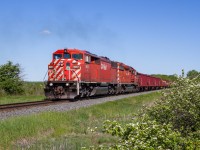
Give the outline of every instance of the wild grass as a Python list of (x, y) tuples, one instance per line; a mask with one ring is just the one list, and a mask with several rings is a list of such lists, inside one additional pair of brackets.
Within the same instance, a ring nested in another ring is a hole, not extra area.
[(37, 96), (44, 95), (44, 83), (42, 82), (24, 82), (23, 84), (24, 94), (22, 94), (28, 96), (32, 95)]
[(24, 96), (19, 95), (13, 96), (13, 95), (11, 96), (1, 96), (0, 99), (0, 105), (3, 104), (15, 103), (28, 102), (35, 101), (44, 100), (45, 98), (45, 96), (44, 95), (38, 96), (32, 96), (34, 95), (30, 96), (26, 96), (22, 95)]
[(132, 118), (134, 113), (135, 113), (143, 107), (143, 105), (147, 105), (152, 104), (153, 101), (161, 96), (161, 94), (157, 92), (149, 94), (142, 95), (111, 102), (106, 102), (106, 103), (93, 106), (87, 108), (83, 108), (66, 112), (47, 112), (28, 116), (24, 116), (12, 118), (2, 121), (0, 121), (0, 149), (38, 149), (76, 149), (80, 149), (80, 147), (87, 147), (91, 145), (94, 145), (106, 143), (112, 143), (116, 141), (114, 137), (102, 135), (102, 126), (104, 121), (108, 119), (111, 120), (116, 120), (124, 123)]
[(7, 95), (4, 93), (5, 94), (0, 94), (0, 105), (3, 104), (14, 103), (27, 102), (32, 101), (36, 101), (43, 100), (45, 98), (44, 93), (44, 89), (43, 91), (44, 85), (42, 82), (24, 82), (23, 85), (24, 93), (21, 95)]

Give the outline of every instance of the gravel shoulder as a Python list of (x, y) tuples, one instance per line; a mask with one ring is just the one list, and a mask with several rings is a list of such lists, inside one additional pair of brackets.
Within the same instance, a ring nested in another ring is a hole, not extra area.
[(0, 120), (4, 120), (12, 117), (29, 115), (33, 114), (37, 114), (37, 113), (55, 111), (60, 112), (67, 111), (75, 109), (78, 109), (82, 107), (88, 107), (94, 105), (99, 104), (110, 101), (114, 101), (129, 97), (131, 97), (141, 95), (148, 94), (152, 92), (157, 92), (155, 91), (147, 91), (149, 92), (135, 93), (122, 95), (112, 96), (105, 97), (92, 99), (82, 100), (72, 102), (60, 103), (52, 105), (46, 106), (39, 106), (35, 107), (18, 109), (12, 110), (8, 112), (0, 112)]

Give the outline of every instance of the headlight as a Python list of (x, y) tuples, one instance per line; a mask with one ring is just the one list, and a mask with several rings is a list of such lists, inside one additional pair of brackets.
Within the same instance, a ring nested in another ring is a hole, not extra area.
[(66, 83), (66, 86), (69, 86), (69, 83)]
[(74, 64), (78, 62), (75, 60), (72, 61), (73, 65)]
[(53, 83), (48, 84), (51, 86), (53, 86)]

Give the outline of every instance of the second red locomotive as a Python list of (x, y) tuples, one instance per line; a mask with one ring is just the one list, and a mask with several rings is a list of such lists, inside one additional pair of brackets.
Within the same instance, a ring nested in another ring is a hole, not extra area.
[(109, 94), (117, 94), (121, 93), (134, 92), (140, 90), (146, 90), (157, 89), (167, 87), (167, 82), (155, 77), (139, 73), (132, 67), (124, 64), (120, 62), (112, 61), (106, 57), (101, 57), (84, 50), (72, 49), (60, 49), (53, 53), (53, 57), (51, 62), (48, 66), (48, 80), (45, 89), (45, 94), (48, 99), (72, 99), (80, 97), (87, 97), (96, 95)]

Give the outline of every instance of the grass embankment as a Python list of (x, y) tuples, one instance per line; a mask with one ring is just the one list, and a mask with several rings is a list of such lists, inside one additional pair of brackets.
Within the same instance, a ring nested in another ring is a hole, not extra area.
[[(101, 131), (103, 123), (106, 119), (112, 120), (116, 120), (125, 123), (132, 118), (134, 113), (141, 109), (145, 105), (152, 104), (153, 101), (161, 96), (161, 94), (155, 91), (154, 93), (133, 97), (120, 100), (97, 105), (86, 108), (83, 108), (66, 112), (47, 112), (40, 114), (28, 116), (18, 117), (12, 118), (4, 121), (0, 121), (0, 148), (4, 149), (5, 148), (15, 149), (18, 148), (30, 148), (29, 145), (33, 149), (44, 149), (55, 148), (60, 149), (62, 145), (64, 148), (71, 149), (78, 149), (83, 146), (97, 145), (103, 143), (113, 143), (116, 139), (110, 136), (102, 135)], [(94, 134), (91, 128), (96, 130)]]
[(43, 91), (44, 85), (42, 82), (25, 82), (24, 81), (23, 86), (24, 91), (22, 95), (8, 95), (4, 94), (0, 95), (0, 105), (3, 104), (15, 103), (24, 102), (36, 101), (43, 100), (45, 98), (44, 93), (44, 89)]
[(44, 95), (38, 96), (23, 96), (19, 95), (17, 96), (6, 96), (0, 97), (0, 105), (3, 104), (18, 103), (26, 102), (37, 101), (43, 100), (45, 99)]

